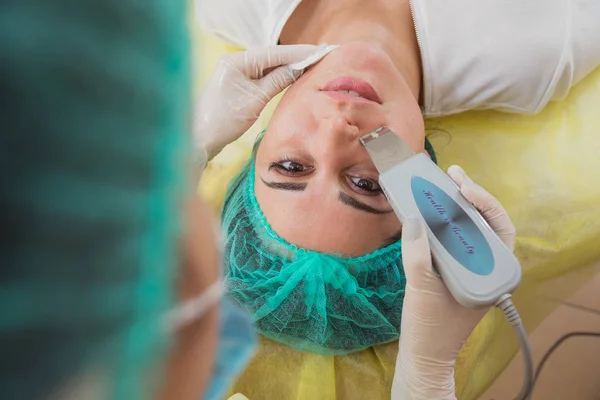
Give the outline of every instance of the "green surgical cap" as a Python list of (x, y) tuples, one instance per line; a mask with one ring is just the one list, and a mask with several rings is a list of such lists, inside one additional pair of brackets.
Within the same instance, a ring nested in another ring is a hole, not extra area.
[(224, 256), (228, 296), (253, 315), (258, 331), (265, 336), (294, 348), (324, 355), (342, 355), (398, 339), (405, 285), (405, 277), (402, 265), (400, 241), (361, 257), (352, 258), (306, 250), (285, 241), (271, 228), (260, 208), (254, 193), (254, 161), (255, 148), (252, 158), (232, 182), (226, 195), (222, 216), (225, 237)]
[(137, 400), (150, 398), (147, 391), (153, 389), (154, 366), (160, 362), (168, 343), (161, 317), (173, 306), (178, 259), (181, 205), (187, 191), (185, 167), (187, 163), (190, 86), (187, 2), (150, 0), (138, 1), (108, 0), (23, 0), (0, 2), (0, 119), (3, 123), (0, 138), (0, 224), (4, 233), (0, 240), (0, 352), (3, 361), (0, 370), (1, 398), (20, 400), (58, 398), (57, 391), (91, 374), (99, 379), (91, 385), (101, 393), (87, 392), (92, 398)]

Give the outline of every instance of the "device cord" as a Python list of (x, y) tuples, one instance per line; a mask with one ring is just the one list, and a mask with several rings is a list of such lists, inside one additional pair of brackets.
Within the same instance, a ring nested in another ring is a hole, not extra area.
[(540, 361), (537, 368), (535, 373), (533, 385), (530, 394), (532, 394), (536, 383), (544, 366), (549, 358), (558, 347), (566, 341), (571, 338), (576, 337), (593, 337), (600, 338), (600, 332), (574, 331), (566, 334), (561, 337), (549, 348)]
[(515, 400), (528, 400), (534, 383), (534, 363), (531, 349), (526, 332), (523, 325), (519, 314), (512, 302), (510, 294), (504, 294), (499, 300), (496, 305), (505, 315), (511, 325), (516, 331), (522, 352), (524, 364), (524, 378), (522, 387)]

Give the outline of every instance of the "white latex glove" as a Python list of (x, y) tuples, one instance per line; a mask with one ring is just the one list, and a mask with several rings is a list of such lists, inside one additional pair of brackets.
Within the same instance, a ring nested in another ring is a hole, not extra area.
[(263, 109), (270, 100), (301, 76), (302, 71), (293, 71), (286, 65), (301, 61), (314, 54), (318, 47), (313, 45), (286, 45), (284, 46), (274, 46), (237, 53), (221, 57), (213, 73), (201, 94), (200, 98), (196, 105), (194, 123), (194, 139), (196, 152), (201, 154), (205, 151), (209, 161), (228, 144), (239, 138), (258, 118)]
[[(454, 367), (456, 358), (463, 344), (487, 311), (470, 309), (462, 306), (454, 299), (438, 275), (433, 271), (429, 244), (424, 225), (420, 220), (406, 218), (402, 234), (402, 256), (407, 282), (403, 308), (399, 351), (392, 390), (392, 400), (407, 400), (434, 399), (438, 400), (455, 399)], [(512, 252), (516, 233), (514, 226), (501, 204), (490, 194), (471, 180), (459, 166), (453, 166), (448, 169), (448, 174), (460, 188), (461, 192), (479, 211), (491, 227)]]

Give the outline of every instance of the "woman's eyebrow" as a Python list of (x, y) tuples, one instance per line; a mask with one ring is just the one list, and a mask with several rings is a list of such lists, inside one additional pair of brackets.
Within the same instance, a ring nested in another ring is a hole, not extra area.
[[(338, 195), (338, 200), (344, 204), (359, 210), (367, 212), (374, 214), (387, 214), (392, 212), (394, 210), (379, 210), (372, 207), (352, 197), (341, 191), (340, 191)], [(261, 181), (268, 187), (272, 189), (278, 190), (295, 191), (304, 191), (308, 184), (306, 183), (282, 182), (269, 182), (261, 178)]]
[(359, 201), (348, 195), (342, 191), (340, 191), (338, 196), (338, 200), (344, 204), (352, 207), (356, 209), (374, 214), (385, 214), (390, 213), (393, 211), (392, 209), (388, 210), (379, 210)]
[(272, 189), (278, 190), (295, 191), (304, 191), (307, 186), (307, 183), (282, 182), (268, 182), (261, 178), (261, 181), (268, 187)]

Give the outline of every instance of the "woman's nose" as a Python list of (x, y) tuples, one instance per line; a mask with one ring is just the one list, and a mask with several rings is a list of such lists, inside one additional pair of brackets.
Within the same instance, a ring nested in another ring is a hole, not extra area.
[(359, 140), (359, 128), (346, 119), (344, 115), (337, 114), (330, 117), (322, 119), (319, 128), (322, 134), (329, 136), (336, 141)]

